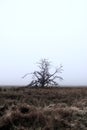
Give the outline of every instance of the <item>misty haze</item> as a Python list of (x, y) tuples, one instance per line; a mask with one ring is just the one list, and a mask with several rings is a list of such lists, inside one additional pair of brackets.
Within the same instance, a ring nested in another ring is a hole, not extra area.
[(36, 62), (37, 62), (41, 59), (45, 58), (52, 62), (53, 66), (57, 66), (61, 64), (62, 64), (64, 70), (61, 76), (65, 79), (61, 82), (60, 81), (58, 82), (62, 85), (87, 85), (87, 78), (86, 80), (87, 74), (87, 1), (85, 0), (74, 0), (68, 1), (70, 0), (63, 1), (65, 0), (59, 1), (55, 0), (55, 1), (51, 0), (51, 1), (47, 0), (43, 1), (37, 0), (38, 1), (32, 0), (34, 1), (22, 0), (14, 0), (16, 1), (6, 0), (8, 1), (2, 0), (4, 1), (0, 1), (0, 84), (3, 85), (25, 85), (29, 83), (29, 78), (24, 80), (20, 77), (26, 73), (36, 70)]

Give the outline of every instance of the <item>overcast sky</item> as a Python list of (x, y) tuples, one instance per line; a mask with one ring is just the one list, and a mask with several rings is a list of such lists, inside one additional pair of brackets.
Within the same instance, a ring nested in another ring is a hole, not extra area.
[(36, 62), (43, 58), (49, 59), (49, 61), (51, 61), (53, 66), (56, 66), (62, 64), (64, 70), (61, 76), (65, 79), (61, 82), (59, 82), (60, 84), (65, 85), (87, 85), (87, 0), (0, 0), (0, 84), (3, 85), (23, 85), (28, 83), (29, 77), (25, 78), (27, 79), (22, 79), (21, 77), (28, 72), (33, 72), (36, 68)]

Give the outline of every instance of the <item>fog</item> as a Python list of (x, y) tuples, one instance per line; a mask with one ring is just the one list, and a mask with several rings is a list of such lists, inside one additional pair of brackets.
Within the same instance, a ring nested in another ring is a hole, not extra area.
[(24, 79), (20, 78), (26, 73), (34, 71), (37, 67), (36, 62), (43, 58), (50, 59), (48, 60), (52, 62), (53, 67), (59, 66), (61, 63), (63, 66), (63, 70), (64, 70), (61, 75), (64, 79), (61, 83), (59, 80), (59, 85), (87, 85), (87, 0), (43, 0), (45, 1), (37, 0), (14, 0), (16, 1), (8, 0), (0, 0), (0, 85), (24, 85), (29, 84), (31, 75), (28, 77)]

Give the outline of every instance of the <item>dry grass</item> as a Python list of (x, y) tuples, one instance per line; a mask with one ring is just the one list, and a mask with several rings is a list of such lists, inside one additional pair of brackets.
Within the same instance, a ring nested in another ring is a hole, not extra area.
[(0, 130), (87, 130), (87, 88), (43, 88), (45, 89), (37, 88), (39, 89), (33, 88), (26, 88), (22, 87), (20, 88), (0, 88)]

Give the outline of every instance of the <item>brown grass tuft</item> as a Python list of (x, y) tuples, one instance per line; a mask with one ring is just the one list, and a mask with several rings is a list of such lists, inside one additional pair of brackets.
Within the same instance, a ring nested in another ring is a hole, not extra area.
[(0, 90), (0, 130), (87, 130), (87, 88), (48, 88), (44, 89), (38, 88), (39, 89), (33, 88), (12, 88), (6, 89), (6, 88)]

